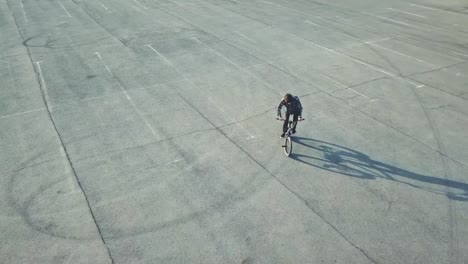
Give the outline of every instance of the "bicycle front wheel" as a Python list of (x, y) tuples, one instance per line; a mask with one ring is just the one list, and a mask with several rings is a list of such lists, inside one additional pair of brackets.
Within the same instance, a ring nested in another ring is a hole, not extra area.
[(282, 147), (284, 147), (284, 151), (285, 155), (289, 157), (290, 153), (291, 155), (292, 149), (292, 141), (290, 137), (288, 137), (290, 136), (286, 137), (284, 146)]

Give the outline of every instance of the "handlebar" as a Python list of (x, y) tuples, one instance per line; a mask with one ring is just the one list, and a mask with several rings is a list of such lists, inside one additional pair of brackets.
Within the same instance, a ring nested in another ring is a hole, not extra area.
[[(277, 116), (276, 120), (280, 121), (284, 121), (286, 119), (282, 118), (278, 118)], [(304, 121), (305, 119), (306, 118), (301, 118), (296, 121)]]

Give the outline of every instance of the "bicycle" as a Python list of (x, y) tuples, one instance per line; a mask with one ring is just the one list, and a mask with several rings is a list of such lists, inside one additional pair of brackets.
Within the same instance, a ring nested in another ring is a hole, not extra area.
[[(289, 157), (292, 151), (292, 141), (291, 137), (294, 133), (292, 132), (293, 122), (294, 121), (289, 121), (288, 124), (288, 128), (286, 132), (285, 133), (285, 142), (283, 146), (282, 144), (282, 147), (286, 156)], [(277, 120), (281, 121), (285, 121), (284, 120), (283, 118), (277, 118)], [(300, 118), (302, 119), (298, 119), (298, 121), (302, 121), (306, 119)]]

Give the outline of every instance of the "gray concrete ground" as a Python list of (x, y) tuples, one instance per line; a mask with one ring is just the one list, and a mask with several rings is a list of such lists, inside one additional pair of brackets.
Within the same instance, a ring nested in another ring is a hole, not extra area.
[[(468, 263), (468, 2), (464, 0), (371, 1), (367, 0), (310, 1), (302, 0), (47, 0), (0, 0), (0, 263), (374, 263)], [(275, 120), (275, 108), (286, 91), (301, 96), (306, 121), (300, 122), (291, 157), (284, 156), (280, 146), (281, 123)]]

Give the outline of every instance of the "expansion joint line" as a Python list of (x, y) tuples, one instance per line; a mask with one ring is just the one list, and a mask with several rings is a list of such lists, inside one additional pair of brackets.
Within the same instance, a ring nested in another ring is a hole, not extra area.
[[(65, 146), (62, 138), (58, 130), (55, 122), (53, 118), (49, 107), (49, 103), (47, 100), (42, 81), (41, 73), (39, 72), (39, 68), (36, 68), (33, 61), (31, 53), (28, 47), (25, 47), (27, 50), (29, 58), (34, 70), (40, 88), (43, 101), (44, 105), (45, 105), (47, 110), (48, 116), (52, 124), (60, 142), (61, 146), (63, 149), (68, 163), (72, 171), (78, 185), (82, 192), (87, 204), (88, 209), (96, 227), (102, 242), (106, 248), (107, 252), (112, 264), (115, 263), (113, 259), (108, 246), (105, 241), (100, 228), (93, 211), (91, 208), (89, 200), (86, 194), (78, 177), (66, 147)], [(9, 1), (7, 0), (7, 4), (12, 16), (20, 36), (24, 43), (25, 40), (24, 37), (19, 27), (16, 19), (11, 8)]]
[[(74, 176), (79, 187), (82, 192), (87, 204), (87, 206), (100, 237), (102, 242), (105, 246), (109, 257), (112, 263), (114, 263), (110, 250), (106, 243), (101, 231), (101, 229), (96, 219), (95, 214), (92, 209), (88, 198), (83, 188), (80, 180), (77, 174), (69, 155), (68, 151), (58, 130), (55, 122), (52, 116), (46, 97), (44, 89), (41, 82), (38, 70), (33, 66), (36, 74), (41, 92), (42, 98), (47, 110), (48, 116), (52, 124), (60, 142), (62, 149), (64, 150), (65, 156), (69, 165), (72, 170)], [(31, 63), (32, 59), (30, 55)]]

